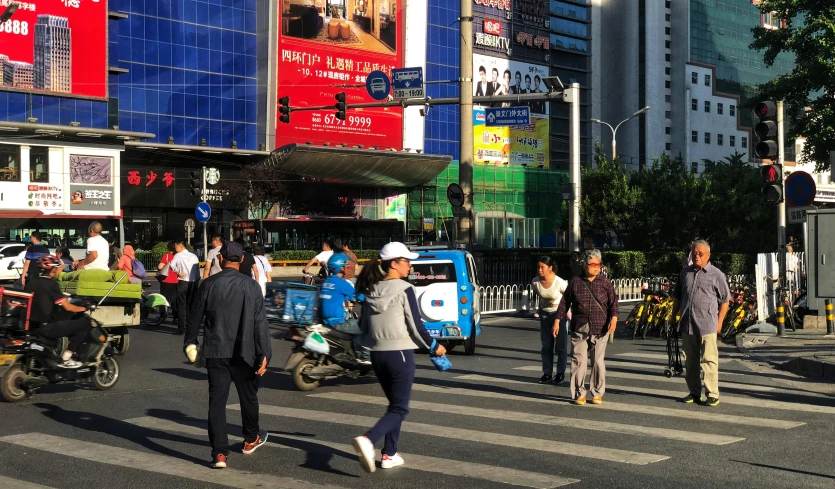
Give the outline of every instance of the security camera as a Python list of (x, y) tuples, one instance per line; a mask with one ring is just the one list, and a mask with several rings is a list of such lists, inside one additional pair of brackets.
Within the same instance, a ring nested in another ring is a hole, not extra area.
[(425, 104), (423, 108), (419, 109), (421, 110), (419, 111), (421, 116), (424, 117), (429, 113), (430, 108), (429, 104)]

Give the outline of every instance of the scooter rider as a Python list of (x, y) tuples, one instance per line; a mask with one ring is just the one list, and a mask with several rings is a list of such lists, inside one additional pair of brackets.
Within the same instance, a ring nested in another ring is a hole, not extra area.
[(357, 319), (352, 316), (352, 309), (356, 296), (354, 285), (345, 278), (346, 267), (350, 266), (351, 260), (345, 253), (336, 253), (328, 259), (327, 264), (329, 275), (322, 285), (319, 298), (322, 321), (324, 325), (346, 334), (354, 335), (354, 347), (361, 362), (370, 364), (370, 353), (359, 345), (358, 339), (361, 334)]
[(61, 291), (57, 282), (51, 279), (56, 275), (54, 270), (63, 268), (65, 264), (58, 258), (49, 255), (39, 258), (36, 263), (40, 271), (40, 276), (28, 279), (23, 291), (33, 294), (33, 305), (30, 320), (33, 326), (38, 328), (37, 333), (46, 338), (56, 338), (71, 337), (68, 348), (61, 356), (62, 363), (57, 366), (64, 368), (79, 368), (84, 364), (71, 358), (78, 350), (92, 329), (91, 320), (85, 316), (79, 319), (71, 319), (72, 313), (85, 312), (86, 308), (72, 304)]

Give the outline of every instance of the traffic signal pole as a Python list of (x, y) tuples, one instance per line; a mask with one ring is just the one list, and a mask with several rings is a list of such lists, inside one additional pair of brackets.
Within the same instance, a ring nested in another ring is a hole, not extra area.
[[(204, 221), (203, 226), (203, 236), (204, 258), (204, 262), (207, 258), (208, 254), (208, 242), (207, 229), (208, 223)], [(201, 200), (205, 201), (207, 194), (207, 182), (206, 180), (207, 170), (204, 165), (202, 168), (202, 189)], [(208, 263), (204, 266), (211, 266)]]
[[(776, 101), (777, 113), (777, 126), (778, 148), (778, 163), (782, 169), (785, 169), (784, 164), (785, 145), (784, 126), (784, 104), (782, 100)], [(778, 206), (778, 248), (783, 249), (786, 244), (786, 207), (785, 200), (783, 197)], [(782, 173), (783, 182), (785, 182), (785, 170)], [(781, 277), (783, 277), (784, 268), (781, 268)]]
[(460, 90), (460, 95), (459, 180), (459, 184), (464, 193), (464, 202), (465, 216), (458, 218), (457, 241), (465, 243), (468, 249), (472, 249), (473, 241), (472, 237), (473, 179), (474, 140), (473, 127), (473, 92), (472, 87), (473, 59), (472, 44), (473, 40), (472, 29), (473, 16), (472, 5), (472, 0), (460, 0), (460, 7)]

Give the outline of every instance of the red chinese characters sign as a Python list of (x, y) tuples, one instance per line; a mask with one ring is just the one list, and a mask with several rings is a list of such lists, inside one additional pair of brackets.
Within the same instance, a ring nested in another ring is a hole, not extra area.
[[(107, 98), (107, 0), (28, 0), (18, 2), (18, 8), (9, 21), (0, 24), (0, 63), (2, 67), (3, 81), (0, 88), (18, 90), (47, 92), (95, 98)], [(0, 0), (0, 11), (10, 4), (11, 0)]]
[(501, 36), (502, 32), (502, 23), (496, 20), (484, 19), (483, 25), (483, 29), (484, 33), (493, 35), (497, 36)]
[(308, 142), (319, 145), (323, 143), (374, 146), (401, 149), (403, 140), (402, 127), (402, 108), (380, 108), (350, 109), (350, 104), (374, 102), (365, 89), (366, 77), (373, 71), (380, 70), (390, 75), (392, 70), (403, 66), (403, 32), (405, 17), (402, 7), (403, 0), (392, 0), (388, 2), (365, 2), (355, 11), (343, 11), (338, 7), (330, 7), (340, 15), (331, 17), (333, 12), (322, 7), (313, 6), (314, 2), (279, 2), (278, 71), (278, 98), (289, 97), (291, 107), (334, 106), (336, 93), (346, 92), (348, 108), (345, 121), (336, 119), (336, 110), (293, 111), (289, 124), (277, 122), (276, 133), (276, 147), (287, 144)]
[[(128, 171), (127, 181), (130, 186), (141, 186), (143, 177), (139, 171)], [(161, 178), (161, 181), (166, 188), (170, 187), (176, 179), (173, 175), (173, 172), (165, 172)], [(150, 169), (145, 177), (146, 182), (144, 186), (149, 188), (159, 177), (159, 175)]]

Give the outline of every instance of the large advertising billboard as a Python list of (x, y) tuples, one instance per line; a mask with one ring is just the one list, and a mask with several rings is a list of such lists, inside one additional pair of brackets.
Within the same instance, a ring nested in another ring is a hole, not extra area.
[[(346, 92), (348, 105), (375, 101), (366, 92), (366, 77), (373, 71), (379, 70), (391, 75), (391, 70), (402, 67), (404, 17), (401, 0), (358, 0), (336, 1), (314, 0), (279, 0), (278, 71), (277, 98), (289, 97), (291, 107), (332, 106), (336, 104), (335, 94)], [(402, 108), (373, 108), (369, 109), (348, 109), (345, 121), (337, 119), (335, 110), (292, 111), (290, 124), (276, 122), (276, 147), (291, 143), (340, 144), (402, 149)]]
[[(92, 98), (107, 98), (107, 0), (30, 0), (17, 2), (18, 8), (9, 20), (0, 25), (0, 89), (44, 92)], [(0, 10), (11, 4), (8, 0), (0, 0)]]
[[(531, 123), (525, 126), (487, 127), (485, 123), (485, 107), (476, 105), (474, 109), (474, 160), (476, 164), (493, 165), (517, 165), (549, 167), (549, 103), (543, 102), (528, 102), (524, 104), (530, 107)], [(473, 72), (475, 76), (473, 86), (474, 96), (506, 95), (536, 93), (547, 93), (542, 79), (550, 74), (548, 67), (511, 60), (475, 54)], [(517, 105), (503, 102), (502, 106)]]

